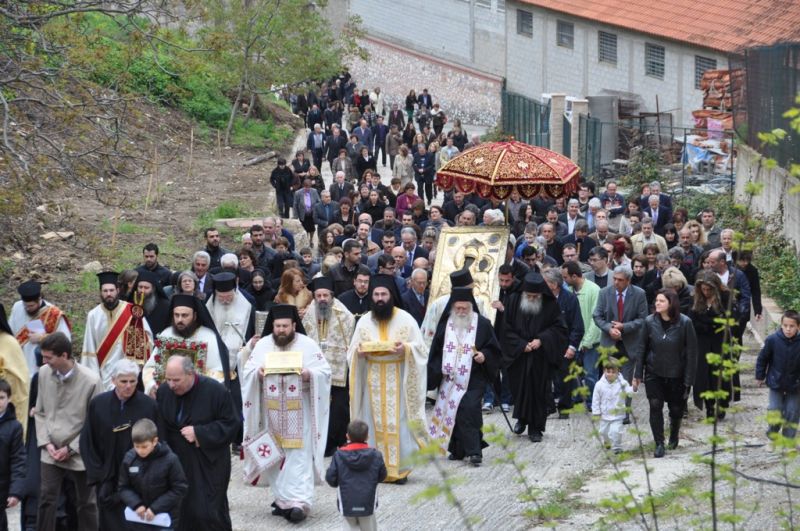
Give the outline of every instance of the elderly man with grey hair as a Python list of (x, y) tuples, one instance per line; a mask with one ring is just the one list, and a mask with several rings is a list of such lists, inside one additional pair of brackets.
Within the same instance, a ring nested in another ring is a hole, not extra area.
[(580, 219), (584, 219), (580, 212), (580, 202), (575, 198), (569, 200), (567, 207), (567, 211), (558, 216), (558, 220), (567, 226), (567, 234), (572, 234), (574, 231), (575, 223)]
[(213, 285), (208, 274), (208, 271), (211, 266), (211, 259), (209, 254), (204, 251), (198, 251), (193, 254), (191, 271), (197, 276), (197, 285), (198, 291), (207, 294), (213, 292)]
[(483, 215), (483, 226), (497, 226), (505, 224), (505, 218), (503, 212), (499, 209), (487, 209)]
[(99, 529), (126, 529), (124, 514), (125, 505), (116, 496), (119, 467), (126, 452), (132, 447), (131, 428), (138, 420), (146, 418), (157, 422), (157, 408), (156, 401), (136, 389), (140, 368), (133, 360), (123, 358), (114, 363), (111, 374), (114, 388), (93, 398), (89, 404), (85, 423), (80, 434), (80, 452), (85, 466), (88, 485), (95, 487), (99, 517)]
[[(631, 381), (636, 364), (643, 363), (644, 347), (642, 328), (648, 313), (647, 297), (644, 290), (631, 284), (633, 273), (629, 266), (621, 265), (613, 269), (613, 283), (601, 289), (593, 315), (594, 322), (601, 331), (600, 347), (617, 349), (614, 356), (623, 361), (622, 373), (626, 380)], [(632, 401), (629, 397), (626, 401), (626, 416), (623, 423), (630, 424), (630, 419), (627, 411)]]
[(420, 268), (415, 268), (412, 272), (409, 281), (409, 288), (401, 297), (403, 303), (403, 307), (411, 314), (420, 326), (424, 320), (427, 304), (429, 300), (429, 294), (428, 289), (429, 279), (428, 270)]

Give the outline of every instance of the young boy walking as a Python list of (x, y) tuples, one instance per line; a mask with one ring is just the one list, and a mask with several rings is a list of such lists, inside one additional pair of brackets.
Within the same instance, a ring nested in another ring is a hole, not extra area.
[(631, 391), (630, 385), (620, 373), (620, 365), (617, 359), (609, 356), (604, 363), (604, 374), (596, 384), (594, 388), (592, 400), (592, 414), (599, 419), (599, 431), (606, 447), (610, 445), (613, 452), (617, 454), (622, 453), (622, 437), (623, 421), (626, 416), (626, 399)]
[(364, 421), (354, 420), (348, 425), (347, 432), (348, 444), (338, 449), (334, 455), (326, 475), (326, 481), (330, 486), (338, 488), (338, 503), (339, 509), (344, 518), (343, 530), (353, 530), (372, 531), (377, 529), (374, 511), (377, 506), (376, 486), (386, 478), (387, 472), (382, 455), (378, 450), (371, 448), (366, 444), (369, 427)]
[(757, 359), (756, 366), (756, 380), (760, 386), (766, 385), (770, 389), (769, 393), (768, 412), (777, 411), (781, 416), (782, 422), (770, 422), (767, 436), (782, 430), (783, 437), (795, 438), (800, 414), (800, 338), (798, 338), (798, 329), (800, 325), (800, 313), (791, 310), (784, 313), (781, 320), (781, 328), (767, 337)]
[(23, 485), (26, 474), (26, 452), (23, 440), (23, 429), (21, 423), (17, 420), (14, 404), (10, 402), (12, 393), (10, 384), (5, 379), (0, 379), (0, 498), (3, 502), (0, 514), (0, 530), (7, 531), (8, 527), (6, 512), (6, 507), (15, 507), (18, 503), (23, 494)]
[[(141, 419), (134, 424), (131, 433), (134, 447), (126, 453), (120, 469), (118, 485), (122, 502), (144, 520), (151, 521), (160, 513), (170, 513), (171, 524), (168, 529), (178, 529), (181, 502), (188, 489), (188, 484), (179, 459), (165, 443), (159, 443), (156, 424), (151, 419)], [(129, 523), (128, 529), (153, 531), (155, 527), (148, 524)]]

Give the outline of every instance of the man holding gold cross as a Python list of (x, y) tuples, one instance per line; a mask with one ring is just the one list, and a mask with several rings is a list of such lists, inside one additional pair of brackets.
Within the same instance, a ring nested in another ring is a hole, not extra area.
[(274, 498), (272, 514), (283, 517), (294, 523), (304, 520), (309, 512), (314, 498), (314, 486), (324, 482), (323, 457), (327, 439), (330, 398), (331, 370), (318, 344), (306, 335), (295, 305), (278, 304), (271, 309), (262, 334), (245, 365), (242, 380), (244, 422), (245, 480), (255, 485), (263, 481), (271, 486)]
[(394, 277), (380, 274), (372, 277), (370, 282), (371, 310), (358, 321), (349, 350), (350, 372), (350, 418), (362, 420), (369, 425), (369, 444), (382, 452), (388, 472), (386, 482), (405, 483), (411, 470), (402, 462), (425, 443), (425, 400), (428, 353), (416, 320), (408, 313), (396, 306), (399, 302)]

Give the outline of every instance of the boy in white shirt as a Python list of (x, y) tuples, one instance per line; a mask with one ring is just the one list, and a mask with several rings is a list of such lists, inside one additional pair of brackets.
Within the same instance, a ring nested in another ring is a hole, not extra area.
[(592, 414), (599, 422), (599, 431), (605, 446), (610, 446), (614, 453), (618, 454), (622, 452), (621, 440), (622, 436), (623, 422), (626, 412), (625, 400), (631, 391), (631, 386), (620, 373), (620, 362), (616, 359), (610, 356), (604, 363), (604, 373), (594, 388), (592, 402)]

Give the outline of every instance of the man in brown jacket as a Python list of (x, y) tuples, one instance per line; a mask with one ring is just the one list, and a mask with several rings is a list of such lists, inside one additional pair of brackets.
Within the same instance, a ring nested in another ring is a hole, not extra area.
[(41, 450), (41, 487), (37, 520), (37, 529), (46, 531), (55, 530), (58, 495), (65, 476), (70, 476), (75, 484), (79, 531), (97, 530), (98, 516), (94, 490), (87, 483), (85, 467), (79, 452), (79, 436), (85, 421), (90, 400), (103, 391), (99, 376), (93, 371), (77, 363), (73, 357), (71, 341), (61, 331), (46, 336), (40, 345), (45, 365), (39, 370), (38, 395), (35, 410), (35, 417), (38, 446)]

